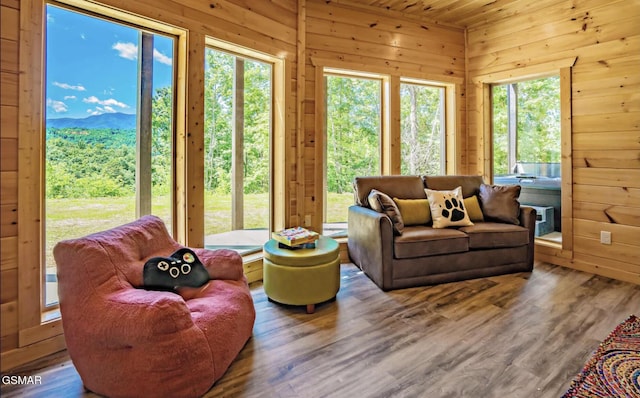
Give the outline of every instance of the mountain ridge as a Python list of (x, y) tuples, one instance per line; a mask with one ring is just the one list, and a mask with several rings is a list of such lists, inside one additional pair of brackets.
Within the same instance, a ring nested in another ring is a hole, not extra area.
[(136, 114), (114, 113), (105, 113), (98, 115), (94, 115), (83, 118), (50, 118), (46, 119), (46, 126), (52, 128), (71, 128), (94, 129), (116, 129), (123, 130), (136, 129)]

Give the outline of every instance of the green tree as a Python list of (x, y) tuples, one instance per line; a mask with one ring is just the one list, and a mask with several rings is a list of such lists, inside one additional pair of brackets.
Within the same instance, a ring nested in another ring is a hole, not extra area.
[(172, 165), (173, 109), (173, 98), (172, 87), (169, 86), (158, 89), (154, 95), (152, 105), (152, 155), (151, 159), (152, 165), (152, 188), (155, 195), (166, 194), (169, 192), (171, 187)]
[(517, 125), (518, 137), (518, 151), (517, 158), (519, 162), (544, 163), (557, 163), (561, 162), (560, 151), (560, 101), (559, 76), (554, 76), (549, 78), (530, 80), (518, 83), (518, 121)]
[(244, 119), (244, 156), (245, 160), (244, 175), (244, 193), (269, 193), (269, 169), (270, 147), (269, 143), (271, 120), (271, 67), (264, 63), (246, 60), (244, 64), (245, 68)]
[(507, 85), (496, 85), (492, 87), (492, 115), (493, 143), (493, 151), (494, 175), (505, 175), (510, 173), (508, 161), (508, 147), (509, 143), (508, 124), (507, 95)]
[(380, 173), (380, 149), (381, 111), (381, 82), (377, 80), (335, 76), (328, 75), (326, 79), (327, 84), (327, 118), (326, 122), (327, 136), (327, 191), (337, 193), (352, 192), (352, 184), (354, 177), (361, 175), (376, 175)]
[(493, 149), (494, 175), (504, 175), (511, 174), (508, 158), (509, 130), (508, 126), (510, 117), (516, 117), (516, 163), (561, 163), (560, 142), (560, 100), (559, 77), (553, 76), (546, 78), (529, 80), (516, 83), (516, 115), (509, 115), (508, 104), (508, 85), (496, 85), (492, 87)]
[(401, 173), (413, 175), (422, 174), (438, 175), (442, 173), (441, 162), (443, 154), (441, 150), (443, 137), (442, 113), (444, 96), (444, 88), (402, 83), (400, 88), (401, 108), (401, 138), (402, 142), (401, 149)]
[(231, 55), (207, 48), (205, 55), (205, 100), (204, 109), (205, 113), (204, 124), (205, 135), (204, 139), (205, 149), (205, 190), (229, 193), (229, 182), (231, 178), (232, 143), (233, 99), (233, 82), (235, 58)]

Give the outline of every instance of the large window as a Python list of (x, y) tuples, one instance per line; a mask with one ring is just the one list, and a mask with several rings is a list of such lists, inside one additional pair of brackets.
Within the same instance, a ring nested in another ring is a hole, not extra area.
[(445, 95), (445, 89), (441, 87), (405, 82), (400, 84), (401, 112), (401, 173), (405, 175), (437, 175), (445, 173), (445, 117), (444, 113)]
[(175, 39), (137, 26), (121, 24), (100, 17), (49, 4), (46, 8), (46, 152), (45, 175), (46, 192), (45, 215), (45, 306), (57, 304), (57, 293), (55, 263), (52, 256), (52, 248), (59, 240), (79, 237), (131, 221), (142, 215), (152, 213), (162, 217), (171, 231), (173, 178), (172, 152), (174, 103), (173, 95)]
[(515, 174), (533, 177), (545, 177), (560, 178), (560, 95), (559, 76), (501, 85), (492, 86), (494, 154), (494, 176), (503, 176)]
[(353, 182), (355, 177), (388, 174), (414, 175), (455, 173), (458, 161), (455, 157), (456, 123), (457, 118), (455, 103), (457, 83), (437, 82), (417, 77), (402, 76), (358, 70), (348, 70), (326, 65), (326, 60), (312, 58), (313, 64), (322, 67), (323, 77), (320, 93), (324, 93), (324, 103), (316, 100), (317, 125), (324, 133), (323, 139), (324, 156), (323, 160), (324, 184), (322, 192), (323, 234), (338, 237), (346, 235), (348, 209), (353, 203)]
[(560, 81), (559, 76), (543, 78), (492, 86), (493, 170), (494, 182), (500, 184), (518, 184), (522, 186), (520, 202), (535, 207), (538, 213), (536, 236), (548, 240), (559, 242), (561, 238), (561, 131), (560, 104)]
[(350, 76), (327, 74), (326, 79), (326, 180), (325, 199), (324, 234), (337, 235), (344, 233), (346, 227), (348, 208), (353, 202), (353, 181), (355, 176), (380, 175), (382, 106), (382, 80)]
[(205, 247), (224, 247), (234, 249), (242, 253), (259, 250), (269, 237), (270, 221), (270, 173), (272, 117), (272, 88), (273, 64), (208, 47), (205, 53), (205, 167), (204, 173), (205, 199)]

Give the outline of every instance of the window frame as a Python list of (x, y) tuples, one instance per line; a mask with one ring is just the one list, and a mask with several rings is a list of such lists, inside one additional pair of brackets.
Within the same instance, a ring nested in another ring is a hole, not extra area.
[[(284, 201), (279, 193), (283, 191), (283, 183), (274, 174), (274, 170), (279, 170), (284, 162), (282, 156), (284, 152), (282, 147), (284, 138), (284, 127), (282, 111), (282, 88), (284, 84), (283, 80), (285, 75), (285, 61), (280, 58), (251, 49), (206, 36), (204, 50), (210, 49), (243, 59), (269, 64), (271, 68), (271, 102), (269, 144), (269, 205), (268, 230), (269, 234), (275, 230), (284, 228), (283, 209)], [(275, 206), (278, 202), (281, 206)], [(248, 254), (254, 254), (253, 250)]]
[[(54, 347), (65, 348), (58, 305), (45, 306), (45, 207), (46, 202), (45, 193), (46, 135), (44, 95), (45, 91), (46, 7), (50, 4), (85, 14), (170, 36), (175, 38), (174, 63), (174, 79), (173, 162), (179, 157), (186, 157), (186, 145), (178, 145), (180, 137), (186, 137), (186, 120), (184, 116), (186, 109), (186, 89), (187, 31), (176, 27), (85, 0), (25, 0), (21, 5), (21, 15), (25, 16), (21, 23), (20, 59), (19, 102), (18, 112), (19, 148), (18, 180), (22, 183), (18, 193), (18, 216), (20, 220), (18, 227), (18, 255), (22, 264), (30, 264), (22, 268), (19, 275), (18, 326), (19, 334), (18, 349), (46, 340), (46, 350)], [(174, 204), (172, 222), (174, 233), (181, 223), (178, 217), (186, 218)], [(178, 184), (180, 179), (175, 166), (173, 172), (173, 193), (174, 203), (179, 192)]]
[(389, 91), (389, 77), (385, 75), (332, 68), (323, 68), (323, 93), (324, 99), (323, 103), (324, 107), (323, 134), (323, 146), (322, 150), (323, 154), (322, 160), (323, 168), (322, 182), (323, 192), (323, 200), (322, 223), (324, 232), (324, 225), (328, 223), (326, 220), (328, 204), (327, 196), (328, 192), (328, 168), (326, 167), (328, 163), (328, 155), (327, 151), (328, 135), (326, 123), (327, 111), (327, 77), (330, 76), (342, 78), (363, 79), (378, 82), (380, 83), (380, 129), (378, 139), (379, 162), (377, 173), (382, 174), (383, 163), (382, 159), (385, 151), (383, 147), (385, 141), (383, 137), (388, 136), (389, 123), (385, 122), (389, 119), (385, 113), (385, 104), (388, 103)]
[[(552, 78), (558, 78), (558, 97), (560, 97), (560, 76), (557, 74), (551, 74), (546, 76), (541, 76), (531, 79), (520, 79), (506, 83), (498, 84), (491, 84), (491, 88), (492, 110), (493, 108), (493, 100), (496, 87), (504, 86), (506, 90), (507, 123), (507, 149), (506, 147), (507, 161), (506, 174), (517, 174), (516, 168), (520, 162), (518, 160), (520, 152), (519, 135), (521, 132), (518, 128), (518, 124), (519, 116), (523, 113), (519, 104), (519, 92), (520, 94), (519, 84), (531, 81)], [(495, 158), (492, 164), (492, 177), (496, 177), (495, 164)], [(495, 141), (492, 140), (493, 155), (495, 155)], [(493, 126), (495, 126), (492, 119), (492, 138), (495, 137)], [(560, 111), (560, 104), (558, 104), (558, 111)], [(560, 146), (560, 140), (558, 140), (558, 146)], [(539, 177), (534, 174), (533, 177)], [(558, 125), (561, 125), (559, 120)]]
[[(416, 79), (401, 77), (400, 80), (400, 86), (403, 84), (419, 86), (422, 87), (435, 88), (442, 90), (440, 94), (440, 103), (439, 107), (441, 112), (442, 127), (440, 149), (440, 173), (446, 173), (447, 169), (447, 135), (447, 126), (448, 128), (447, 119), (447, 87), (441, 83)], [(402, 120), (402, 116), (400, 116), (400, 120)]]
[[(140, 146), (140, 128), (138, 125), (136, 149), (135, 211), (133, 220), (148, 214), (152, 214), (153, 202), (154, 197), (151, 191), (152, 170), (150, 157), (141, 163), (140, 158), (151, 155), (150, 148), (146, 155), (141, 155)], [(117, 20), (109, 15), (99, 13), (94, 10), (88, 10), (66, 4), (56, 0), (49, 0), (44, 3), (45, 10), (50, 5), (85, 16), (121, 25), (137, 30), (141, 33), (169, 37), (173, 40), (173, 54), (178, 54), (178, 36), (130, 21)], [(169, 199), (171, 203), (170, 217), (171, 225), (169, 226), (171, 235), (175, 228), (176, 210), (174, 205), (175, 187), (175, 150), (174, 146), (176, 125), (176, 84), (177, 68), (173, 63), (171, 80), (172, 98), (171, 134), (169, 138), (171, 149)], [(46, 292), (46, 265), (46, 240), (47, 228), (46, 224), (47, 216), (46, 211), (47, 199), (45, 194), (43, 200), (42, 216), (43, 224), (42, 228), (43, 244), (43, 281), (42, 308), (48, 318), (59, 316), (59, 301), (47, 305)], [(141, 109), (145, 103), (150, 106), (154, 95), (147, 97), (143, 94), (138, 93), (137, 109), (139, 124), (151, 123), (151, 115), (142, 116)], [(44, 167), (46, 170), (46, 118), (43, 127), (45, 138), (43, 148)], [(137, 59), (138, 69), (140, 71), (142, 59)], [(47, 76), (42, 80), (44, 88), (47, 84)], [(138, 88), (142, 85), (141, 81), (143, 77), (139, 75)], [(151, 135), (149, 135), (146, 144), (151, 145)], [(142, 193), (138, 191), (142, 183), (144, 189)], [(47, 184), (45, 180), (43, 185), (46, 193)], [(46, 76), (46, 59), (43, 68)], [(46, 114), (46, 104), (42, 112)], [(46, 174), (42, 176), (46, 181)], [(140, 181), (146, 181), (146, 185)], [(47, 52), (45, 41), (44, 46)]]
[(573, 183), (572, 176), (572, 142), (571, 82), (572, 68), (576, 61), (577, 57), (570, 57), (536, 65), (528, 66), (513, 70), (501, 71), (483, 75), (474, 76), (471, 81), (476, 87), (477, 106), (479, 117), (478, 124), (479, 132), (477, 152), (482, 160), (478, 165), (480, 173), (486, 181), (493, 182), (493, 148), (491, 86), (495, 84), (503, 84), (557, 75), (560, 79), (561, 160), (561, 174), (562, 240), (561, 244), (536, 239), (536, 253), (552, 256), (562, 261), (570, 261), (573, 257), (573, 225), (572, 192)]
[[(310, 56), (310, 60), (314, 68), (315, 96), (315, 158), (322, 160), (315, 168), (315, 181), (324, 181), (323, 176), (326, 168), (325, 149), (326, 142), (325, 125), (326, 119), (324, 70), (347, 72), (356, 76), (366, 77), (381, 76), (385, 78), (382, 100), (381, 175), (401, 175), (400, 161), (401, 157), (400, 112), (400, 83), (417, 81), (444, 87), (445, 91), (444, 105), (445, 109), (445, 166), (446, 174), (453, 175), (462, 170), (462, 159), (458, 150), (459, 146), (462, 141), (462, 133), (458, 127), (462, 125), (462, 114), (457, 104), (457, 96), (464, 92), (463, 85), (465, 79), (456, 77), (410, 72), (399, 74), (396, 69)], [(314, 191), (313, 214), (324, 215), (325, 201), (325, 183), (315, 184)], [(317, 217), (311, 228), (322, 230), (324, 217)]]

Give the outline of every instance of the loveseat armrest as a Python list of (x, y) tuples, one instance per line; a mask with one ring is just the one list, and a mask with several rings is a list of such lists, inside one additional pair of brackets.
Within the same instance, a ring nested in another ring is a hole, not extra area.
[(361, 269), (380, 287), (384, 290), (392, 289), (392, 269), (394, 240), (392, 223), (388, 216), (368, 208), (357, 205), (349, 207), (348, 216), (348, 246), (349, 254), (353, 262)]
[(520, 225), (528, 229), (529, 240), (528, 249), (528, 257), (527, 259), (529, 267), (529, 271), (533, 269), (534, 258), (535, 244), (535, 235), (536, 215), (537, 217), (536, 211), (534, 208), (526, 206), (521, 206), (519, 219)]

